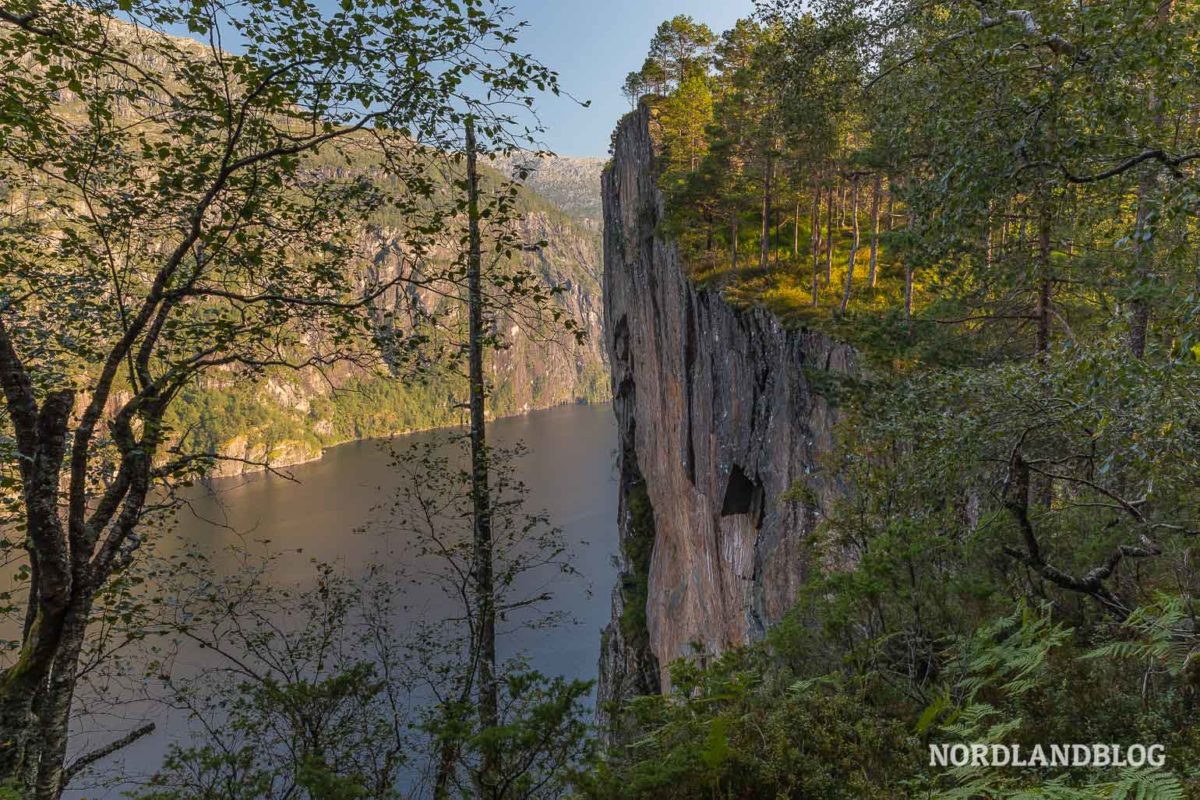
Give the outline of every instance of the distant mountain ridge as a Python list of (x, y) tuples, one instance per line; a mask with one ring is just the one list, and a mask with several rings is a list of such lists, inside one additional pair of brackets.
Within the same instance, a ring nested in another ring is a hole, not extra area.
[(602, 221), (600, 178), (607, 159), (588, 157), (539, 156), (530, 155), (492, 159), (492, 166), (510, 176), (517, 164), (531, 167), (533, 171), (524, 182), (525, 186), (565, 213), (598, 228)]

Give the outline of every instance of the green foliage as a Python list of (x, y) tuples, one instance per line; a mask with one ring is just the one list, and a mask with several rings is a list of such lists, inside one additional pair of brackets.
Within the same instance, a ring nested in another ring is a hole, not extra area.
[(684, 661), (673, 665), (671, 694), (635, 699), (625, 711), (641, 733), (610, 750), (578, 783), (581, 796), (592, 798), (787, 797), (878, 798), (895, 797), (895, 789), (924, 758), (917, 741), (900, 721), (872, 704), (867, 697), (836, 679), (812, 681), (795, 680), (788, 669), (762, 647), (730, 652), (703, 669)]
[[(675, 81), (649, 100), (666, 211), (661, 233), (676, 240), (696, 282), (737, 307), (765, 306), (789, 326), (820, 330), (857, 348), (865, 368), (855, 379), (833, 382), (809, 368), (810, 387), (837, 408), (836, 448), (811, 468), (839, 493), (822, 497), (803, 480), (776, 501), (812, 507), (820, 522), (805, 534), (812, 564), (793, 607), (762, 644), (674, 669), (671, 696), (635, 701), (625, 711), (631, 733), (590, 774), (594, 796), (616, 796), (624, 785), (645, 796), (792, 796), (1097, 797), (1182, 796), (1197, 791), (1198, 742), (1189, 722), (1198, 704), (1194, 598), (1200, 582), (1190, 547), (1197, 530), (1197, 360), (1195, 356), (1196, 172), (1195, 90), (1178, 76), (1194, 74), (1196, 4), (1087, 4), (1034, 0), (1015, 12), (979, 5), (786, 1), (768, 4), (720, 38), (702, 88)], [(1063, 742), (1160, 743), (1168, 754), (1164, 769), (929, 769), (917, 742), (1033, 744)], [(789, 704), (790, 685), (818, 687), (824, 703), (878, 734), (892, 725), (912, 739), (840, 736), (838, 723)], [(768, 718), (789, 712), (820, 756), (774, 762)], [(857, 778), (837, 765), (844, 751), (866, 764), (885, 764), (852, 790), (823, 786), (817, 765), (828, 765), (845, 787)], [(744, 687), (729, 664), (752, 665)], [(736, 737), (753, 719), (756, 736)]]
[(1175, 678), (1196, 667), (1192, 664), (1199, 644), (1191, 627), (1191, 615), (1187, 597), (1162, 593), (1155, 602), (1148, 603), (1134, 610), (1124, 621), (1125, 632), (1128, 637), (1105, 642), (1085, 654), (1084, 658), (1097, 659), (1130, 660), (1142, 663), (1149, 670), (1164, 670)]
[(619, 576), (623, 602), (623, 610), (618, 622), (624, 639), (633, 646), (644, 645), (648, 640), (646, 611), (650, 567), (655, 537), (653, 510), (644, 481), (639, 481), (628, 488), (625, 494), (625, 500), (630, 518), (627, 534), (622, 541), (622, 551), (629, 568)]
[(187, 743), (173, 744), (159, 771), (132, 796), (149, 800), (222, 797), (262, 800), (290, 797), (350, 800), (387, 800), (399, 796), (399, 782), (416, 743), (403, 716), (412, 685), (401, 669), (399, 639), (379, 612), (389, 604), (392, 591), (371, 575), (355, 581), (327, 565), (317, 565), (313, 579), (295, 586), (278, 584), (273, 558), (251, 559), (242, 554), (246, 568), (227, 574), (216, 572), (203, 552), (186, 550), (163, 563), (164, 600), (147, 611), (153, 625), (164, 630), (168, 641), (193, 643), (213, 656), (206, 668), (193, 675), (172, 673), (164, 649), (163, 663), (150, 665), (147, 676), (162, 681), (170, 702), (188, 711), (206, 733)]
[[(270, 679), (258, 685), (241, 683), (229, 699), (229, 716), (223, 723), (228, 731), (219, 743), (188, 746), (173, 745), (159, 772), (144, 789), (133, 794), (141, 800), (209, 798), (215, 790), (229, 800), (250, 800), (281, 796), (287, 786), (294, 786), (295, 796), (325, 800), (387, 800), (401, 795), (390, 783), (397, 780), (394, 766), (383, 775), (371, 774), (362, 760), (362, 733), (372, 736), (387, 735), (387, 727), (372, 728), (371, 716), (364, 714), (368, 705), (378, 702), (380, 692), (372, 664), (357, 664), (340, 673), (314, 681), (303, 680), (285, 685)], [(300, 751), (283, 758), (282, 753), (292, 746)]]
[[(478, 0), (389, 4), (370, 0), (177, 3), (172, 0), (16, 0), (0, 12), (0, 207), (0, 364), (5, 390), (0, 434), (5, 529), (22, 533), (2, 541), (2, 560), (21, 569), (20, 598), (5, 594), (1, 605), (13, 653), (0, 675), (0, 781), (17, 780), (26, 794), (57, 798), (68, 778), (64, 761), (81, 709), (75, 683), (113, 656), (112, 625), (136, 643), (145, 632), (129, 624), (128, 578), (138, 566), (150, 524), (179, 504), (174, 492), (227, 455), (254, 463), (314, 455), (321, 440), (302, 412), (264, 402), (264, 393), (291, 389), (280, 373), (345, 377), (351, 365), (431, 372), (446, 352), (432, 334), (446, 319), (421, 301), (422, 293), (454, 297), (463, 280), (460, 262), (443, 254), (459, 232), (461, 143), (468, 118), (487, 153), (535, 143), (540, 129), (531, 113), (535, 94), (559, 92), (556, 74), (517, 48), (521, 24), (506, 6)], [(302, 785), (311, 796), (363, 796), (358, 759), (378, 755), (371, 797), (389, 794), (396, 760), (356, 734), (383, 735), (365, 677), (348, 687), (339, 676), (292, 676), (277, 686), (262, 678), (234, 693), (243, 705), (244, 738), (225, 749), (177, 752), (176, 771), (237, 782), (245, 772), (248, 796), (264, 796), (263, 781)], [(547, 319), (573, 339), (583, 332), (564, 310), (550, 259), (529, 255), (488, 266), (490, 308)], [(416, 393), (383, 388), (364, 378), (364, 391), (393, 408), (331, 410), (321, 437), (352, 429), (386, 432), (443, 411), (443, 406), (420, 407)], [(254, 721), (261, 716), (299, 740), (310, 734), (287, 710), (309, 705), (346, 707), (355, 700), (359, 726), (324, 728), (341, 740), (316, 743), (283, 766), (282, 745)], [(524, 198), (518, 186), (493, 174), (487, 183), (487, 212), (504, 224)], [(489, 242), (504, 257), (533, 245), (517, 225), (498, 224)]]
[[(578, 764), (591, 756), (594, 744), (587, 718), (587, 702), (593, 683), (546, 676), (511, 663), (506, 667), (499, 686), (503, 719), (494, 727), (480, 727), (470, 709), (462, 708), (460, 713), (428, 717), (423, 726), (435, 742), (452, 741), (458, 743), (464, 773), (477, 774), (483, 762), (489, 763), (495, 781), (504, 787), (502, 796), (529, 799), (562, 797), (566, 792), (568, 779)], [(477, 796), (478, 787), (456, 773), (454, 780), (457, 795), (464, 798)]]
[(649, 53), (641, 69), (628, 74), (623, 85), (623, 91), (634, 106), (644, 93), (664, 94), (671, 87), (679, 88), (694, 80), (702, 81), (707, 74), (709, 53), (715, 38), (712, 31), (704, 24), (695, 22), (690, 16), (678, 15), (659, 26), (650, 44)]
[[(273, 372), (260, 382), (207, 383), (205, 387), (189, 386), (182, 389), (165, 417), (166, 428), (180, 438), (178, 446), (190, 452), (241, 457), (246, 451), (277, 462), (285, 457), (317, 458), (323, 448), (355, 440), (387, 437), (402, 433), (461, 425), (462, 414), (453, 398), (462, 392), (460, 378), (452, 374), (429, 374), (422, 377), (405, 379), (390, 375), (366, 373), (345, 378), (334, 389), (320, 383), (315, 389), (300, 376), (286, 372)], [(574, 389), (564, 396), (574, 402), (604, 402), (609, 396), (608, 376), (601, 365), (588, 363), (578, 369)], [(536, 363), (537, 349), (531, 349), (525, 369), (534, 373), (528, 400), (533, 407), (552, 405), (565, 391), (540, 371), (545, 365)], [(488, 397), (489, 414), (506, 417), (527, 410), (517, 402), (512, 383), (503, 380)], [(289, 407), (280, 397), (303, 398), (303, 406)]]

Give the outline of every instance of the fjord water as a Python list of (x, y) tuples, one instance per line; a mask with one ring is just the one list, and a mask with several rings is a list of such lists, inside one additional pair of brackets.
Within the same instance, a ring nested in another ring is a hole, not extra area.
[[(401, 477), (389, 467), (391, 452), (415, 443), (448, 439), (449, 431), (433, 431), (398, 437), (388, 442), (365, 441), (331, 448), (321, 460), (288, 469), (294, 481), (268, 474), (224, 480), (192, 493), (189, 510), (182, 511), (175, 531), (180, 541), (217, 555), (220, 569), (221, 551), (236, 540), (252, 550), (264, 546), (281, 555), (271, 580), (291, 587), (314, 576), (313, 560), (334, 564), (353, 574), (382, 559), (403, 558), (404, 549), (387, 530), (387, 515), (378, 507), (394, 496)], [(517, 473), (528, 489), (528, 511), (547, 511), (552, 523), (561, 528), (579, 577), (565, 578), (552, 587), (554, 608), (567, 612), (576, 622), (547, 630), (515, 632), (501, 642), (502, 651), (527, 653), (533, 667), (547, 674), (584, 679), (596, 678), (601, 627), (610, 619), (609, 592), (615, 580), (616, 524), (615, 427), (610, 404), (566, 406), (495, 421), (489, 428), (489, 441), (499, 448), (521, 443), (529, 450), (516, 464)], [(159, 726), (155, 734), (128, 748), (118, 771), (134, 781), (153, 772), (171, 741), (186, 738), (189, 727), (184, 714), (160, 707), (151, 711)], [(414, 587), (410, 614), (439, 613), (431, 605), (445, 602), (433, 590)], [(72, 798), (120, 797), (119, 788), (93, 788), (67, 793)]]

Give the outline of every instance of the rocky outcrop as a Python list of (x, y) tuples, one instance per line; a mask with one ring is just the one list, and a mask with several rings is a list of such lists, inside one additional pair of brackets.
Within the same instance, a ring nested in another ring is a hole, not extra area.
[[(823, 507), (839, 488), (817, 468), (820, 457), (832, 447), (833, 409), (815, 387), (832, 372), (851, 376), (856, 370), (854, 351), (816, 332), (786, 329), (764, 309), (734, 309), (714, 290), (698, 289), (689, 279), (677, 248), (657, 234), (664, 201), (657, 188), (652, 113), (645, 105), (622, 120), (614, 139), (614, 157), (603, 175), (605, 339), (609, 355), (620, 446), (622, 579), (614, 593), (614, 622), (606, 629), (601, 664), (601, 702), (656, 689), (666, 681), (665, 665), (682, 655), (713, 654), (759, 637), (789, 608), (814, 564), (805, 542)], [(640, 578), (627, 546), (638, 536), (629, 504), (643, 492), (653, 520), (652, 553), (645, 561), (645, 631), (639, 634), (621, 621)], [(658, 666), (657, 682), (639, 678), (648, 662)]]

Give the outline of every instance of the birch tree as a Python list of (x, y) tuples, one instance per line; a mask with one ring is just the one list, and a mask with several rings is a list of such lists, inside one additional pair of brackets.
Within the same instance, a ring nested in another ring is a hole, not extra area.
[[(554, 73), (513, 49), (516, 29), (504, 10), (476, 0), (395, 6), (370, 0), (350, 0), (331, 10), (300, 0), (276, 3), (177, 5), (158, 1), (42, 3), (32, 0), (0, 8), (0, 58), (10, 79), (0, 91), (0, 179), (5, 201), (0, 224), (0, 372), (5, 414), (6, 523), (20, 532), (11, 547), (23, 552), (29, 569), (20, 638), (0, 677), (0, 778), (38, 800), (57, 798), (65, 786), (68, 727), (78, 664), (100, 591), (139, 557), (145, 516), (165, 509), (153, 497), (211, 466), (213, 455), (180, 451), (163, 418), (180, 389), (212, 369), (250, 380), (270, 368), (324, 367), (361, 356), (369, 324), (364, 311), (374, 298), (413, 274), (380, 283), (356, 276), (356, 242), (371, 211), (387, 205), (404, 217), (410, 253), (424, 253), (455, 209), (440, 207), (429, 171), (429, 153), (457, 147), (466, 113), (496, 141), (515, 128), (529, 90), (556, 88)], [(190, 39), (166, 36), (165, 29), (190, 31)], [(371, 170), (345, 169), (365, 158)]]

